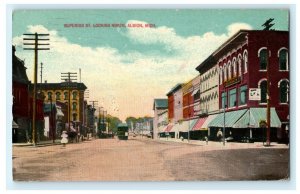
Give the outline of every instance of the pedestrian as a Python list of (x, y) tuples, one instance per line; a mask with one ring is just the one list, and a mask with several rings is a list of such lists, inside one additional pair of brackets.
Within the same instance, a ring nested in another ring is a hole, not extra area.
[(208, 138), (209, 137), (205, 136), (206, 145), (208, 145)]
[(221, 142), (223, 134), (220, 128), (219, 131), (217, 133), (217, 137), (218, 141), (220, 141)]
[(66, 131), (63, 131), (61, 137), (62, 137), (61, 142), (63, 145), (64, 148), (68, 142), (67, 136), (68, 138), (68, 136)]

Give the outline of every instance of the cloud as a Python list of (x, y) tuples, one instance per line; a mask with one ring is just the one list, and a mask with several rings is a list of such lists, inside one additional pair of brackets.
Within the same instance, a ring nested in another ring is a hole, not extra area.
[[(60, 82), (60, 78), (61, 72), (78, 72), (80, 67), (82, 74), (81, 79), (88, 87), (90, 96), (89, 100), (98, 100), (100, 106), (104, 106), (110, 114), (114, 114), (120, 117), (124, 120), (127, 116), (137, 116), (152, 115), (152, 108), (153, 98), (162, 97), (177, 83), (187, 81), (198, 74), (195, 69), (205, 58), (234, 33), (241, 28), (251, 28), (251, 26), (241, 23), (236, 23), (228, 26), (226, 33), (220, 35), (210, 32), (197, 36), (184, 37), (177, 35), (175, 29), (166, 26), (162, 26), (154, 28), (128, 28), (124, 35), (130, 40), (138, 44), (156, 44), (168, 51), (174, 53), (174, 55), (165, 56), (161, 55), (157, 56), (150, 55), (136, 51), (132, 51), (122, 55), (117, 49), (108, 46), (94, 48), (80, 45), (69, 42), (67, 38), (61, 36), (54, 30), (50, 30), (41, 25), (32, 26), (28, 26), (27, 32), (33, 33), (37, 32), (50, 34), (50, 51), (43, 51), (39, 52), (39, 63), (44, 62), (44, 69), (43, 78), (49, 82)], [(33, 78), (33, 51), (22, 51), (23, 37), (13, 37), (13, 44), (17, 46), (17, 56), (25, 60), (29, 79)], [(146, 24), (143, 21), (131, 20), (126, 23), (141, 23)]]

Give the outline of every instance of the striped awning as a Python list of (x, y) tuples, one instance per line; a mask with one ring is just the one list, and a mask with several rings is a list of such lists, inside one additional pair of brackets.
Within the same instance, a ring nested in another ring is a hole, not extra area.
[(193, 130), (201, 130), (202, 128), (202, 126), (208, 117), (202, 117), (204, 118), (199, 118), (198, 120), (192, 129)]
[[(259, 124), (261, 120), (266, 120), (266, 108), (250, 108), (250, 110), (246, 110), (248, 111), (233, 125), (233, 128), (248, 128), (246, 127), (255, 128), (260, 128)], [(281, 126), (281, 122), (276, 112), (275, 108), (271, 108), (270, 110), (271, 120), (270, 126), (276, 128), (280, 128)]]
[(226, 112), (224, 116), (224, 113), (219, 113), (208, 125), (208, 127), (223, 127), (224, 125), (224, 119), (225, 121), (225, 127), (231, 127), (246, 113), (247, 109), (243, 109), (243, 110), (232, 111), (230, 112)]
[(215, 115), (209, 115), (208, 117), (202, 125), (202, 129), (206, 129), (207, 131), (208, 127), (208, 126), (212, 120), (214, 120), (218, 114), (213, 114)]

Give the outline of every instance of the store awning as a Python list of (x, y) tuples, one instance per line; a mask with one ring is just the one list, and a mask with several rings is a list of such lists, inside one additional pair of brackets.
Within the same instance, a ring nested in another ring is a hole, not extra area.
[(208, 125), (208, 127), (223, 127), (224, 125), (224, 118), (225, 118), (225, 123), (225, 127), (231, 127), (246, 113), (247, 109), (242, 109), (244, 110), (240, 110), (228, 112), (225, 113), (225, 117), (224, 116), (224, 113), (219, 113)]
[(199, 118), (197, 122), (192, 129), (193, 130), (201, 130), (202, 128), (202, 126), (208, 117), (202, 117), (204, 118)]
[(164, 132), (170, 132), (172, 130), (173, 126), (173, 124), (169, 124), (165, 127)]
[(212, 120), (214, 120), (218, 114), (213, 114), (215, 115), (209, 115), (208, 117), (202, 125), (203, 126), (200, 128), (205, 129), (207, 130), (208, 128), (208, 126)]
[(193, 119), (188, 121), (191, 122), (189, 124), (190, 128), (188, 129), (192, 129), (195, 125), (197, 123), (198, 119)]
[(14, 129), (18, 129), (19, 127), (19, 126), (13, 119), (12, 122), (12, 128)]
[[(266, 120), (266, 108), (250, 108), (250, 110), (246, 110), (248, 111), (233, 125), (233, 128), (249, 128), (247, 127), (254, 128), (260, 128), (259, 124), (261, 120)], [(271, 127), (278, 128), (282, 127), (281, 126), (281, 123), (279, 118), (274, 107), (270, 109), (271, 115)]]

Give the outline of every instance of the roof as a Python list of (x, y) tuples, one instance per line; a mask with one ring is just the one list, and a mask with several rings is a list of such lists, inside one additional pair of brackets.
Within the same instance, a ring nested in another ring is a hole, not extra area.
[(176, 91), (181, 88), (183, 84), (181, 83), (179, 83), (175, 85), (166, 95), (168, 96)]
[[(64, 82), (60, 83), (39, 83), (38, 82), (37, 87), (43, 90), (64, 89), (67, 89), (68, 87), (68, 83)], [(70, 84), (70, 88), (72, 89), (76, 89), (83, 90), (87, 89), (87, 88), (84, 83), (72, 82)]]
[(16, 52), (15, 46), (13, 46), (12, 51), (13, 51), (12, 58), (12, 67), (13, 65), (12, 72), (12, 77), (13, 81), (19, 82), (20, 83), (29, 84), (30, 82), (27, 76), (26, 71), (27, 68), (25, 66), (24, 61), (19, 58), (15, 55), (15, 50)]
[(237, 43), (235, 44), (239, 45), (241, 41), (247, 41), (246, 33), (247, 34), (253, 32), (272, 33), (288, 33), (288, 31), (277, 31), (255, 30), (240, 30), (226, 41), (220, 46), (209, 56), (200, 64), (196, 67), (196, 70), (200, 72), (201, 71), (206, 71), (207, 68), (208, 70), (211, 66), (212, 65), (216, 64), (216, 60), (218, 59), (216, 56), (216, 55), (227, 47), (228, 47), (229, 43), (230, 43), (236, 40)]
[(168, 99), (154, 99), (153, 109), (154, 111), (155, 107), (158, 109), (164, 109), (168, 108)]

